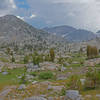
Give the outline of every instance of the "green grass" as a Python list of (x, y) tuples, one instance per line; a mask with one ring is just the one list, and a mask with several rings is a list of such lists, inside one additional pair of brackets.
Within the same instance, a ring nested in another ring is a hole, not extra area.
[(4, 75), (1, 73), (0, 74), (0, 87), (8, 85), (14, 85), (19, 84), (20, 79), (18, 79), (18, 76), (22, 75), (24, 72), (24, 68), (19, 68), (15, 69), (6, 71), (10, 74)]
[(47, 72), (41, 72), (39, 75), (39, 79), (42, 79), (47, 80), (48, 79), (52, 79), (53, 75), (53, 73), (49, 71)]
[(95, 67), (100, 67), (100, 64), (96, 64), (98, 65), (95, 65)]
[(79, 64), (71, 64), (71, 67), (81, 67), (83, 65)]
[(1, 58), (0, 56), (0, 61), (5, 62), (9, 62), (9, 60), (5, 58)]
[[(84, 54), (76, 54), (78, 53), (74, 54), (74, 56), (72, 53), (71, 58), (67, 58), (67, 60), (65, 57), (65, 61), (69, 63), (70, 64), (72, 64), (74, 62), (78, 62), (79, 64), (83, 64), (86, 58)], [(76, 65), (71, 65), (74, 66), (78, 66)]]

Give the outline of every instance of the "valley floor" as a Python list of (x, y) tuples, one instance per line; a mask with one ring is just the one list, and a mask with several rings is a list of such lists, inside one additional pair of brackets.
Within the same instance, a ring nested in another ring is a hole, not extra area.
[[(71, 100), (100, 100), (100, 87), (97, 83), (95, 88), (94, 86), (93, 88), (94, 83), (91, 83), (91, 76), (90, 78), (88, 77), (89, 80), (87, 80), (87, 73), (92, 70), (93, 71), (94, 70), (99, 71), (100, 69), (100, 58), (91, 59), (91, 60), (86, 59), (86, 55), (84, 54), (79, 55), (81, 54), (74, 53), (76, 54), (68, 54), (71, 56), (65, 56), (69, 58), (61, 58), (63, 59), (62, 63), (60, 60), (60, 63), (56, 62), (44, 61), (40, 63), (40, 66), (36, 65), (33, 65), (30, 63), (23, 64), (22, 61), (20, 64), (19, 62), (15, 63), (16, 62), (12, 63), (4, 60), (5, 58), (2, 59), (6, 62), (1, 61), (0, 64), (4, 66), (0, 68), (0, 100), (68, 100), (68, 97)], [(68, 93), (74, 98), (76, 93), (77, 99), (76, 99), (72, 99), (68, 96), (67, 92)], [(70, 89), (74, 91), (74, 94), (72, 91), (72, 94), (70, 93)], [(34, 99), (35, 98), (39, 98), (38, 99)], [(96, 78), (96, 76), (93, 77)], [(32, 98), (34, 98), (33, 99), (29, 99)], [(8, 64), (8, 68), (7, 66)]]

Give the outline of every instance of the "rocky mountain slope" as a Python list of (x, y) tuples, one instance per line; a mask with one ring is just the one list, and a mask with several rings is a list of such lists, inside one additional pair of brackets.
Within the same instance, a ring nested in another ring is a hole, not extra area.
[(11, 44), (9, 45), (14, 44), (16, 44), (20, 46), (26, 47), (26, 45), (29, 49), (29, 47), (32, 48), (37, 48), (35, 47), (41, 48), (45, 48), (43, 47), (48, 48), (49, 46), (53, 46), (58, 43), (58, 44), (63, 42), (64, 40), (61, 38), (60, 37), (49, 34), (48, 33), (48, 32), (38, 29), (37, 29), (23, 21), (23, 20), (20, 19), (15, 16), (11, 15), (5, 15), (7, 16), (0, 17), (0, 44), (6, 45)]
[(7, 15), (3, 17), (0, 17), (0, 39), (4, 38), (3, 39), (3, 40), (7, 39), (8, 41), (6, 42), (10, 41), (9, 42), (15, 41), (18, 42), (24, 40), (24, 39), (28, 39), (28, 37), (37, 37), (42, 34), (44, 35), (48, 35), (46, 34), (48, 33), (40, 30), (38, 30), (30, 25), (21, 20), (15, 16), (11, 15)]
[(66, 26), (59, 26), (48, 28), (44, 28), (44, 30), (48, 32), (56, 35), (60, 35), (60, 36), (65, 38), (66, 39), (71, 42), (78, 42), (87, 41), (92, 39), (96, 37), (96, 36), (93, 32), (86, 30), (80, 29), (76, 29), (72, 27), (68, 26), (64, 25)]

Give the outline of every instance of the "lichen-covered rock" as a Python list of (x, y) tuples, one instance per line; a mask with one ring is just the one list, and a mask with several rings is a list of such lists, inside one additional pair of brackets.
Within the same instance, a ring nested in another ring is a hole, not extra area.
[(66, 95), (65, 100), (81, 100), (81, 98), (78, 90), (68, 90), (66, 93)]

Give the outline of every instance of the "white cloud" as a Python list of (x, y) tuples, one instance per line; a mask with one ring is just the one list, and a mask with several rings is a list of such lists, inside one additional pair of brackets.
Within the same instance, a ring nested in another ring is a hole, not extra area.
[(54, 3), (86, 3), (95, 2), (97, 0), (52, 0), (54, 1), (50, 0)]
[(48, 20), (47, 22), (46, 20), (46, 24), (52, 24), (52, 21)]
[(73, 12), (69, 12), (68, 15), (72, 17), (76, 16), (75, 15)]
[[(79, 28), (82, 28), (90, 30), (95, 31), (99, 29), (100, 31), (100, 0), (41, 0), (43, 1), (39, 0), (36, 1), (32, 0), (27, 0), (30, 5), (32, 10), (37, 12), (42, 21), (48, 22), (48, 20), (52, 21), (51, 25), (60, 25), (64, 24), (72, 26)], [(48, 26), (48, 23), (47, 24)]]
[(11, 5), (11, 7), (15, 9), (16, 7), (14, 0), (9, 0), (9, 1)]
[(12, 14), (13, 11), (17, 8), (15, 3), (14, 0), (0, 0), (0, 16), (3, 16), (8, 14)]
[(35, 13), (34, 15), (33, 13), (30, 17), (31, 19), (36, 17)]
[(19, 16), (15, 16), (18, 18), (22, 20), (24, 20), (24, 17)]

